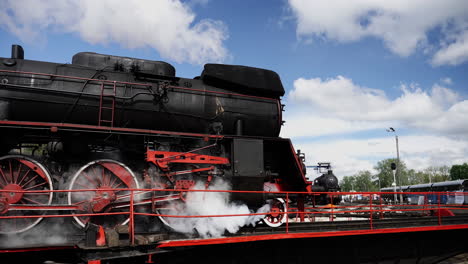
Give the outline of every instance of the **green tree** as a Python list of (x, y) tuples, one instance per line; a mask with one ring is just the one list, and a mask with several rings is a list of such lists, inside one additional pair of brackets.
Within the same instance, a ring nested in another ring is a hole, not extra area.
[(409, 171), (408, 169), (408, 183), (409, 185), (413, 185), (418, 184), (422, 182), (421, 180), (420, 173), (419, 171), (415, 171), (414, 169), (410, 169)]
[(450, 176), (451, 180), (463, 179), (467, 179), (468, 177), (468, 164), (466, 163), (465, 163), (461, 165), (453, 165), (450, 170)]
[[(393, 173), (391, 169), (391, 163), (397, 163), (397, 159), (384, 159), (386, 160), (379, 161), (374, 168), (377, 172), (377, 174), (373, 176), (376, 181), (380, 181), (380, 187), (382, 188), (387, 187), (391, 187), (393, 182)], [(410, 183), (408, 177), (409, 173), (405, 163), (400, 160), (400, 164), (397, 164), (398, 171), (397, 174), (396, 184), (400, 186), (407, 185)]]
[(438, 167), (433, 166), (426, 168), (424, 171), (425, 174), (427, 174), (428, 179), (425, 179), (424, 183), (446, 181), (450, 179), (449, 167), (447, 166), (442, 166)]
[(373, 182), (373, 175), (368, 171), (361, 171), (356, 174), (351, 176), (346, 176), (342, 179), (340, 184), (342, 191), (350, 191), (352, 190), (360, 192), (367, 192), (378, 191), (378, 183)]
[(355, 182), (355, 177), (353, 176), (344, 176), (340, 184), (341, 190), (345, 192), (350, 192), (348, 191), (354, 190)]
[(378, 191), (378, 185), (377, 185), (372, 181), (373, 175), (368, 171), (361, 171), (354, 175), (355, 179), (355, 185), (356, 191), (367, 192)]

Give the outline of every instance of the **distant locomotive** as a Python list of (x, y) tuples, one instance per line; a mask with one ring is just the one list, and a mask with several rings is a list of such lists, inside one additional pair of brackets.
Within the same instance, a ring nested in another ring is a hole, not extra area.
[[(0, 189), (0, 215), (42, 214), (56, 204), (64, 204), (85, 215), (73, 217), (80, 227), (90, 223), (109, 225), (126, 223), (128, 216), (93, 217), (85, 214), (117, 212), (128, 203), (128, 189), (145, 188), (174, 189), (190, 189), (199, 181), (207, 187), (217, 179), (223, 179), (231, 183), (233, 190), (258, 191), (340, 191), (335, 175), (322, 176), (313, 184), (306, 179), (302, 153), (296, 153), (289, 139), (280, 138), (283, 106), (280, 99), (285, 92), (279, 77), (274, 71), (243, 66), (216, 64), (206, 64), (201, 75), (192, 79), (176, 77), (174, 67), (164, 62), (138, 59), (85, 52), (75, 54), (71, 64), (64, 64), (26, 60), (21, 46), (13, 45), (11, 58), (0, 58)], [(31, 229), (41, 218), (0, 220), (0, 233), (16, 233)], [(159, 205), (170, 200), (184, 198), (168, 193), (147, 192), (138, 204), (150, 206), (153, 211), (163, 210)], [(231, 197), (255, 207), (264, 204), (267, 197), (261, 194), (236, 194)], [(41, 191), (56, 190), (79, 190), (98, 189), (93, 192), (46, 193)], [(280, 220), (266, 217), (265, 223), (275, 226)], [(285, 199), (279, 199), (280, 205), (284, 207)], [(37, 191), (37, 193), (21, 193), (21, 191)]]

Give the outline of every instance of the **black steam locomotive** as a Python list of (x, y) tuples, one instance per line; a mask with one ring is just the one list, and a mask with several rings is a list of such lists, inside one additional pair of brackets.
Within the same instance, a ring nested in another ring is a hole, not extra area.
[[(26, 60), (21, 46), (13, 45), (11, 58), (0, 58), (0, 189), (0, 215), (39, 215), (50, 208), (61, 209), (55, 204), (64, 204), (82, 214), (73, 218), (83, 228), (87, 223), (126, 223), (128, 216), (91, 217), (86, 213), (117, 212), (124, 207), (129, 195), (125, 189), (152, 188), (181, 190), (193, 188), (198, 181), (208, 187), (219, 178), (231, 183), (233, 190), (258, 191), (286, 191), (309, 192), (313, 190), (328, 191), (328, 185), (319, 186), (323, 180), (317, 181), (314, 186), (306, 179), (302, 153), (296, 153), (289, 139), (280, 138), (283, 106), (279, 98), (285, 94), (279, 76), (273, 71), (243, 66), (216, 64), (206, 64), (201, 75), (192, 79), (176, 77), (174, 66), (162, 62), (84, 52), (74, 55), (71, 64), (65, 64)], [(0, 219), (0, 233), (13, 233), (28, 230), (39, 222), (40, 218)], [(168, 192), (160, 193), (144, 193), (141, 201), (157, 211), (159, 203), (173, 199), (184, 199)], [(232, 197), (254, 206), (261, 206), (267, 198), (262, 193), (236, 194)], [(41, 192), (49, 190), (79, 190), (98, 189), (93, 192), (73, 192), (53, 193)], [(335, 176), (331, 174), (324, 183), (334, 182), (333, 191), (340, 190)], [(37, 191), (37, 193), (23, 193), (19, 191)], [(272, 225), (279, 220), (269, 218)]]

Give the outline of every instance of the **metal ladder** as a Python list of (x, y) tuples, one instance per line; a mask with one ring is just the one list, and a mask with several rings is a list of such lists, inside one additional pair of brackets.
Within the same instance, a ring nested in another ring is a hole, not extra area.
[[(99, 111), (98, 126), (102, 126), (104, 125), (108, 126), (113, 127), (115, 107), (116, 87), (116, 82), (114, 81), (112, 87), (106, 87), (104, 83), (101, 83), (101, 91), (100, 98)], [(107, 90), (111, 92), (112, 93), (106, 93), (105, 91)]]

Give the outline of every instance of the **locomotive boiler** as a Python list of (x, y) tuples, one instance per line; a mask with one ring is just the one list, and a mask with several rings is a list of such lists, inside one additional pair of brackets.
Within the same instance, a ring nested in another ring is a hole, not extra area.
[[(188, 190), (200, 182), (207, 188), (218, 179), (229, 182), (233, 190), (310, 192), (314, 190), (328, 191), (330, 182), (316, 181), (315, 185), (306, 179), (303, 153), (295, 152), (290, 140), (279, 137), (282, 121), (283, 106), (279, 98), (285, 94), (279, 75), (269, 70), (243, 66), (218, 64), (206, 64), (201, 75), (191, 79), (177, 77), (173, 65), (163, 62), (85, 52), (74, 55), (70, 64), (26, 60), (21, 46), (13, 45), (11, 58), (0, 58), (0, 188), (0, 215), (41, 215), (49, 209), (73, 211), (75, 223), (84, 228), (88, 223), (102, 225), (120, 225), (128, 223), (128, 216), (116, 214), (128, 206), (130, 189), (153, 188), (168, 190)], [(138, 204), (154, 212), (161, 212), (169, 201), (185, 199), (176, 191), (147, 191), (139, 194)], [(0, 219), (0, 233), (13, 233), (26, 231), (39, 223), (40, 218)], [(260, 207), (268, 198), (265, 193), (233, 193), (232, 198), (254, 207)], [(284, 210), (284, 203), (295, 202), (295, 197), (274, 199), (271, 203), (274, 210)], [(263, 220), (272, 227), (281, 223), (281, 218), (269, 216)], [(340, 190), (335, 182), (331, 191)], [(114, 215), (98, 216), (101, 213), (117, 213)], [(46, 192), (53, 190), (65, 190), (68, 192)]]

